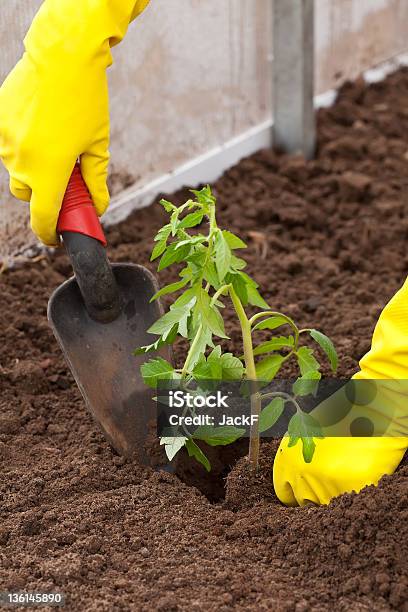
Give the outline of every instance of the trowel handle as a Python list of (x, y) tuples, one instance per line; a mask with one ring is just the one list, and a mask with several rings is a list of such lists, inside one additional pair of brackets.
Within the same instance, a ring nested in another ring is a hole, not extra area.
[(82, 176), (79, 164), (77, 163), (70, 178), (61, 208), (57, 226), (58, 233), (62, 236), (65, 247), (70, 258), (74, 273), (88, 313), (92, 319), (106, 324), (116, 319), (120, 313), (120, 306), (119, 293), (114, 275), (106, 253), (106, 239), (89, 192)]

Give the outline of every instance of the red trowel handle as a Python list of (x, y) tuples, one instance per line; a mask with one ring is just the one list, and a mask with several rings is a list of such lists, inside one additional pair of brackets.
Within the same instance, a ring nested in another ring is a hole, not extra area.
[(119, 293), (114, 275), (106, 253), (106, 240), (90, 195), (82, 176), (79, 164), (76, 164), (68, 184), (58, 220), (57, 231), (62, 236), (65, 247), (70, 258), (77, 282), (89, 316), (98, 322), (107, 323), (116, 319), (120, 313), (120, 306)]
[(82, 176), (79, 163), (76, 163), (68, 184), (61, 208), (57, 228), (58, 233), (69, 232), (79, 233), (94, 238), (106, 246), (107, 242), (88, 189)]

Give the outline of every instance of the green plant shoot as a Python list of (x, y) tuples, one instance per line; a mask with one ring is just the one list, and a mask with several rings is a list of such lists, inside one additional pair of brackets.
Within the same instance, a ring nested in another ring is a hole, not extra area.
[[(301, 440), (304, 460), (311, 462), (315, 447), (314, 438), (322, 437), (321, 429), (312, 416), (302, 411), (296, 398), (314, 393), (321, 377), (320, 364), (311, 348), (301, 344), (302, 337), (307, 336), (317, 343), (326, 355), (334, 372), (337, 367), (337, 355), (331, 340), (319, 331), (312, 329), (299, 329), (291, 318), (279, 312), (272, 311), (259, 292), (257, 283), (244, 271), (247, 264), (236, 252), (246, 248), (246, 244), (236, 235), (217, 226), (216, 200), (208, 185), (199, 191), (191, 190), (195, 197), (178, 207), (166, 200), (160, 200), (170, 220), (156, 235), (151, 260), (159, 259), (158, 271), (177, 265), (179, 280), (160, 289), (152, 299), (157, 299), (164, 295), (178, 293), (169, 310), (147, 330), (157, 338), (152, 344), (137, 349), (136, 354), (156, 351), (165, 344), (173, 344), (178, 336), (186, 338), (189, 348), (182, 368), (175, 369), (172, 364), (160, 357), (153, 358), (142, 365), (141, 372), (146, 384), (156, 389), (159, 380), (192, 381), (208, 380), (235, 381), (249, 381), (251, 408), (251, 415), (256, 417), (250, 431), (249, 462), (254, 470), (258, 466), (260, 435), (275, 424), (284, 411), (286, 404), (291, 404), (297, 409), (289, 424), (290, 446)], [(204, 440), (208, 445), (230, 444), (241, 436), (245, 431), (231, 426), (221, 433), (212, 427), (198, 430), (195, 435), (176, 438), (161, 438), (170, 460), (184, 445), (189, 454), (210, 470), (209, 460), (194, 440)], [(223, 351), (217, 341), (229, 339), (225, 328), (223, 312), (227, 302), (234, 310), (240, 326), (244, 354), (240, 357)], [(275, 378), (285, 363), (290, 360), (297, 361), (299, 375), (293, 386), (293, 394), (275, 393), (262, 393), (263, 386)], [(259, 330), (267, 330), (272, 335), (268, 340), (255, 343)], [(251, 316), (246, 313), (249, 306), (260, 310)]]

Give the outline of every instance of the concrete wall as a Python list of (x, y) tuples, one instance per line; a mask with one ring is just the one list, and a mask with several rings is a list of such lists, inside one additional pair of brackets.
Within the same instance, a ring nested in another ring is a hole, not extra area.
[[(185, 163), (271, 119), (271, 48), (272, 0), (152, 0), (146, 12), (132, 25), (124, 42), (114, 50), (115, 64), (110, 73), (112, 128), (111, 190), (118, 200), (126, 187), (125, 194), (136, 190)], [(344, 77), (353, 77), (361, 71), (406, 49), (408, 45), (408, 2), (404, 0), (316, 0), (316, 92), (321, 92), (339, 84)], [(0, 83), (22, 52), (22, 38), (42, 0), (0, 0)], [(34, 242), (28, 227), (28, 206), (12, 199), (8, 194), (6, 173), (0, 169), (0, 260), (20, 252)]]
[(353, 79), (363, 71), (408, 50), (408, 0), (315, 0), (315, 23), (316, 93), (321, 93), (336, 87), (346, 79)]

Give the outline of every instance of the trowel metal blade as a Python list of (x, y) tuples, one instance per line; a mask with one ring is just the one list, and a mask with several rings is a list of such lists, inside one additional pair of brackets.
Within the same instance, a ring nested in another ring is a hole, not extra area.
[[(155, 418), (154, 392), (145, 385), (140, 373), (140, 365), (155, 354), (151, 354), (134, 357), (133, 353), (136, 347), (153, 343), (155, 337), (147, 333), (147, 329), (162, 315), (162, 309), (158, 302), (149, 303), (157, 288), (155, 278), (146, 268), (132, 264), (113, 264), (113, 271), (118, 284), (122, 302), (122, 314), (114, 322), (106, 324), (96, 322), (90, 318), (86, 310), (77, 284), (74, 278), (65, 282), (53, 293), (48, 306), (48, 318), (79, 388), (89, 409), (108, 440), (118, 453), (125, 456), (135, 455), (142, 463), (147, 463), (146, 442), (149, 421)], [(165, 349), (160, 353), (165, 359), (170, 360), (169, 350)]]

